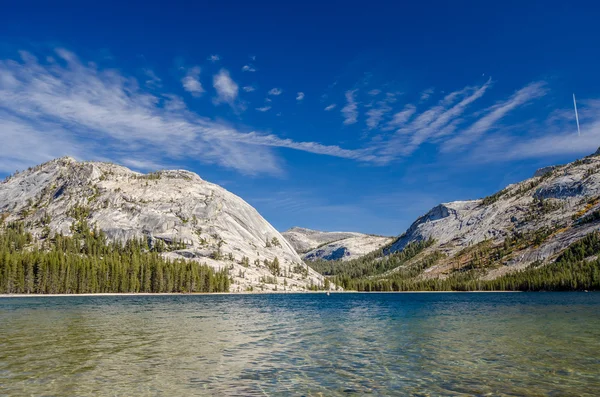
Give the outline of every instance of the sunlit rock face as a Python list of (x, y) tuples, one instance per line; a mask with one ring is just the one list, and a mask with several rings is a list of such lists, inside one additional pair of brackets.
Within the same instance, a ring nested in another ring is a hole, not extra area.
[(353, 232), (326, 232), (297, 227), (295, 227), (281, 233), (295, 249), (298, 253), (302, 254), (302, 258), (307, 261), (320, 260), (348, 260), (358, 258), (391, 243), (394, 239), (390, 237), (371, 235)]
[[(551, 232), (541, 244), (534, 244), (524, 247), (504, 264), (504, 268), (493, 270), (491, 277), (507, 271), (518, 270), (535, 261), (552, 260), (556, 255), (570, 244), (600, 227), (598, 222), (578, 222), (585, 216), (600, 209), (600, 150), (595, 154), (569, 164), (544, 168), (537, 171), (534, 177), (518, 183), (510, 185), (500, 192), (485, 199), (451, 202), (438, 205), (415, 221), (385, 252), (399, 252), (410, 243), (434, 238), (435, 242), (426, 252), (441, 251), (449, 259), (462, 250), (488, 239), (494, 244), (501, 244), (507, 236), (536, 232), (545, 228)], [(440, 269), (446, 270), (442, 259)], [(428, 269), (433, 275), (437, 269)]]
[(536, 171), (533, 176), (536, 177), (540, 177), (545, 175), (546, 174), (551, 172), (557, 168), (559, 166), (547, 166), (549, 167), (544, 167), (537, 170)]
[[(284, 290), (295, 290), (302, 290), (311, 285), (323, 285), (322, 277), (306, 266), (287, 240), (251, 206), (239, 197), (216, 185), (203, 180), (196, 173), (180, 170), (161, 171), (145, 175), (114, 164), (97, 162), (78, 162), (71, 158), (60, 158), (20, 173), (0, 183), (0, 212), (8, 215), (7, 221), (23, 220), (34, 236), (42, 237), (42, 218), (50, 216), (49, 227), (52, 233), (71, 234), (71, 226), (75, 220), (70, 214), (73, 208), (80, 207), (88, 210), (87, 222), (105, 232), (109, 238), (114, 240), (147, 239), (151, 245), (160, 240), (167, 246), (178, 246), (166, 255), (173, 258), (189, 258), (216, 268), (228, 267), (233, 280), (232, 291), (245, 290), (252, 286), (256, 290)], [(264, 260), (270, 261), (279, 260), (282, 271), (279, 277), (275, 277), (264, 264)], [(249, 267), (242, 265), (242, 258), (248, 258)]]

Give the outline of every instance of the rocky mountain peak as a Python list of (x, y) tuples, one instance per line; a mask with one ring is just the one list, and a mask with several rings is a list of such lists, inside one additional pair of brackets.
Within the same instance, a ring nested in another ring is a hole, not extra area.
[(312, 261), (321, 259), (324, 260), (348, 260), (356, 258), (378, 249), (392, 242), (393, 238), (390, 237), (369, 235), (355, 232), (326, 232), (298, 227), (294, 227), (282, 233), (282, 234), (294, 248), (297, 252), (301, 254), (304, 260)]
[(426, 251), (438, 251), (449, 259), (441, 262), (439, 266), (427, 270), (427, 276), (447, 274), (455, 264), (452, 259), (468, 251), (470, 247), (487, 242), (493, 245), (502, 243), (508, 238), (521, 242), (516, 254), (504, 260), (506, 266), (493, 270), (489, 277), (522, 268), (535, 261), (541, 261), (551, 258), (570, 244), (598, 228), (597, 222), (593, 221), (600, 210), (600, 156), (589, 156), (569, 164), (542, 168), (536, 172), (534, 177), (508, 186), (504, 189), (480, 200), (453, 202), (438, 205), (416, 220), (386, 252), (399, 252), (412, 243), (431, 239), (436, 242)]
[(541, 177), (551, 172), (560, 166), (548, 166), (539, 169), (534, 173), (533, 177)]
[[(284, 279), (288, 290), (301, 290), (311, 284), (318, 285), (323, 283), (323, 277), (307, 267), (287, 240), (252, 207), (242, 199), (219, 186), (203, 180), (195, 173), (183, 170), (166, 170), (143, 174), (115, 164), (100, 162), (79, 162), (69, 157), (63, 157), (15, 174), (0, 184), (0, 213), (6, 221), (22, 221), (39, 241), (55, 233), (70, 235), (79, 215), (83, 216), (86, 222), (105, 232), (110, 240), (146, 239), (154, 244), (160, 242), (167, 247), (166, 257), (183, 257), (207, 264), (217, 269), (228, 267), (234, 280), (231, 290), (244, 290), (248, 287), (270, 289), (283, 289)], [(265, 261), (272, 262), (276, 257), (281, 265), (281, 273), (276, 276), (266, 266)]]

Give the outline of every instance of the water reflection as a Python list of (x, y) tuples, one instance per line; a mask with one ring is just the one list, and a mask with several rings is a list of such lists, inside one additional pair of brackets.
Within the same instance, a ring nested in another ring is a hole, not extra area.
[(600, 387), (600, 294), (333, 294), (329, 297), (322, 295), (91, 297), (37, 298), (0, 299), (0, 395), (211, 395), (417, 395), (594, 395)]

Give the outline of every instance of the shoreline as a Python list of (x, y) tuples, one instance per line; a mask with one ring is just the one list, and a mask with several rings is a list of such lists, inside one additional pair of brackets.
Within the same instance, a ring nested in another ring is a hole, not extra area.
[[(120, 296), (124, 297), (147, 296), (204, 296), (225, 295), (229, 296), (252, 295), (293, 295), (316, 294), (326, 294), (327, 291), (270, 291), (266, 292), (229, 292), (199, 293), (94, 293), (72, 294), (0, 294), (0, 299), (5, 298), (22, 298), (45, 297), (116, 297)], [(421, 294), (444, 293), (455, 293), (464, 294), (473, 293), (477, 294), (488, 293), (521, 293), (525, 291), (501, 291), (496, 291), (375, 291), (371, 292), (361, 291), (330, 291), (330, 295), (337, 294)], [(583, 291), (549, 291), (552, 292), (585, 292)], [(532, 292), (544, 292), (542, 291), (529, 291)]]

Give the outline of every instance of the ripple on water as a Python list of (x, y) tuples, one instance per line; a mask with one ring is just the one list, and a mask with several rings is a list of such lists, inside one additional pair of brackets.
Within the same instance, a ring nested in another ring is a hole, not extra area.
[(57, 396), (146, 395), (340, 396), (379, 395), (420, 396), (521, 395), (595, 395), (600, 388), (600, 294), (374, 294), (286, 295), (264, 296), (177, 296), (0, 298), (0, 395), (53, 395)]

